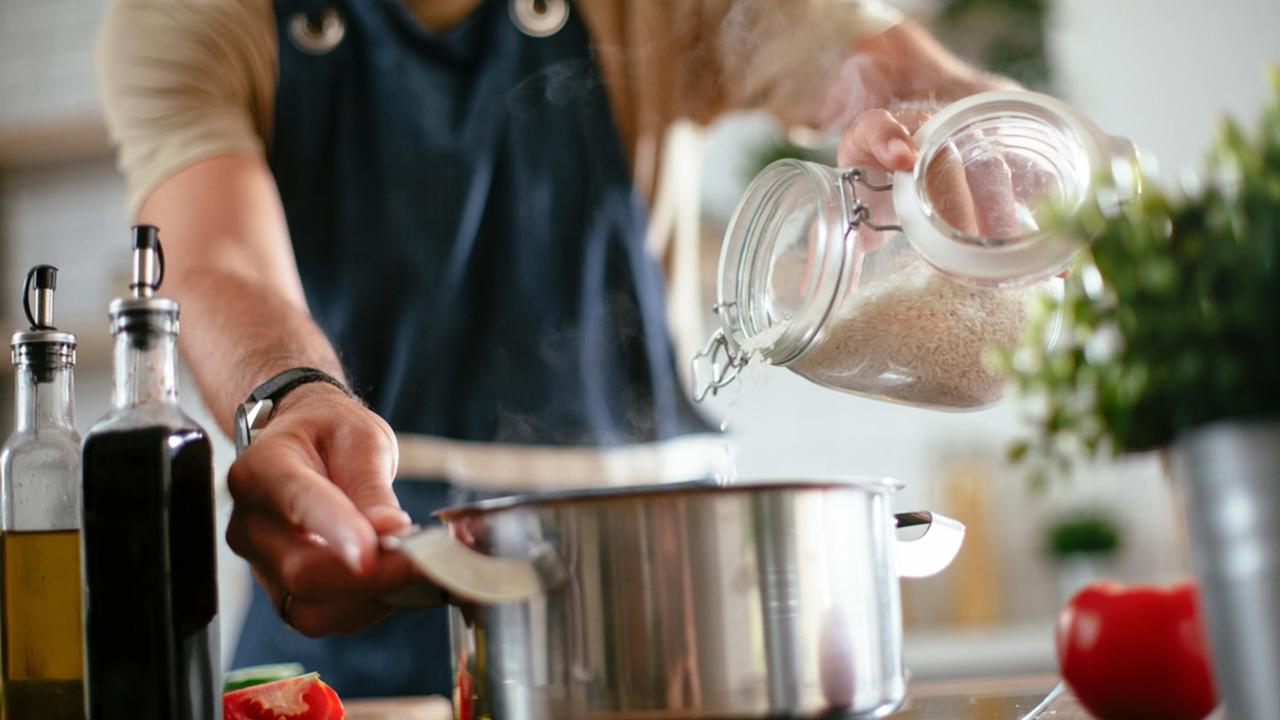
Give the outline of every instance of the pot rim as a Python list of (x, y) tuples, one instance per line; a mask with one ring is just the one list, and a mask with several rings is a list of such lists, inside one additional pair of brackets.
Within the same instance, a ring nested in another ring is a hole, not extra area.
[(433, 517), (449, 523), (464, 517), (482, 515), (523, 507), (559, 506), (590, 502), (714, 493), (719, 494), (767, 491), (820, 490), (853, 490), (888, 493), (902, 489), (903, 483), (888, 477), (859, 476), (855, 477), (818, 477), (792, 480), (770, 479), (739, 481), (727, 484), (706, 480), (649, 485), (578, 489), (509, 495), (444, 508), (433, 513)]

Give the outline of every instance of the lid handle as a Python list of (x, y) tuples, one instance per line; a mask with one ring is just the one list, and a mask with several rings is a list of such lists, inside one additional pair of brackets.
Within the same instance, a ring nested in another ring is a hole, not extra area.
[[(23, 293), (23, 309), (32, 331), (56, 330), (54, 323), (54, 293), (56, 289), (56, 279), (58, 270), (55, 266), (42, 264), (31, 267), (26, 277)], [(30, 301), (31, 291), (35, 291), (36, 299), (34, 312)]]
[(151, 225), (135, 225), (133, 229), (132, 276), (130, 288), (135, 298), (147, 298), (152, 296), (159, 288), (163, 281), (165, 264), (163, 250), (158, 237), (158, 228)]
[(895, 515), (896, 528), (901, 528), (924, 525), (926, 529), (923, 535), (916, 539), (908, 541), (898, 540), (896, 544), (897, 572), (900, 577), (920, 578), (933, 575), (944, 569), (954, 560), (962, 545), (965, 533), (965, 526), (957, 520), (932, 512), (903, 512)]
[(536, 547), (525, 557), (493, 557), (473, 549), (455, 537), (448, 528), (441, 526), (425, 528), (414, 526), (398, 533), (380, 537), (380, 544), (385, 551), (404, 553), (422, 577), (422, 582), (410, 585), (381, 599), (397, 607), (419, 607), (439, 605), (447, 601), (484, 604), (518, 602), (544, 595), (558, 588), (568, 580), (568, 571), (558, 552), (548, 545)]

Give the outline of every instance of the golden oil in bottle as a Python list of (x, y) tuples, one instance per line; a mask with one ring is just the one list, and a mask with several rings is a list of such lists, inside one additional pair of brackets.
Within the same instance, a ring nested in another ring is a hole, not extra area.
[(83, 682), (84, 667), (82, 634), (80, 564), (80, 534), (78, 530), (0, 532), (0, 559), (3, 579), (0, 622), (2, 636), (3, 674), (0, 680), (0, 720), (40, 719), (45, 720), (79, 719), (84, 717)]

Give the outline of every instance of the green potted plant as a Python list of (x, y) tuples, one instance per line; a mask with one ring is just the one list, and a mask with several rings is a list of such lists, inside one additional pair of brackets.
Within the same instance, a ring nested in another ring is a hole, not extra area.
[(1064, 515), (1052, 521), (1046, 531), (1045, 550), (1053, 562), (1058, 576), (1059, 600), (1064, 602), (1081, 587), (1107, 574), (1110, 564), (1120, 547), (1121, 537), (1119, 528), (1109, 515), (1099, 510), (1083, 509)]
[[(1175, 483), (1183, 494), (1189, 533), (1220, 689), (1232, 717), (1265, 717), (1280, 707), (1280, 686), (1273, 677), (1280, 664), (1280, 68), (1270, 72), (1274, 95), (1252, 135), (1226, 121), (1210, 154), (1204, 186), (1176, 195), (1150, 189), (1124, 207), (1088, 208), (1068, 220), (1078, 236), (1091, 238), (1089, 256), (1067, 280), (1063, 297), (1043, 300), (1020, 348), (998, 358), (1025, 395), (1037, 403), (1035, 437), (1012, 448), (1011, 455), (1034, 463), (1035, 477), (1043, 479), (1078, 456), (1166, 449)], [(1055, 327), (1054, 310), (1061, 310), (1060, 327)]]

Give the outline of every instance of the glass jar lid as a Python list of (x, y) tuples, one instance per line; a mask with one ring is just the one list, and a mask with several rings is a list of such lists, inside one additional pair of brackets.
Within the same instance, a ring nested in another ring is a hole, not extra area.
[(936, 267), (958, 278), (982, 285), (1017, 285), (1040, 280), (1066, 267), (1078, 248), (1078, 240), (1053, 230), (1048, 222), (1053, 213), (1073, 212), (1095, 197), (1100, 183), (1114, 190), (1114, 200), (1126, 201), (1139, 191), (1136, 149), (1126, 140), (1109, 136), (1071, 106), (1047, 95), (1022, 91), (998, 91), (976, 95), (944, 107), (918, 130), (914, 137), (920, 152), (912, 172), (896, 172), (893, 183), (893, 206), (905, 234), (920, 255)]

